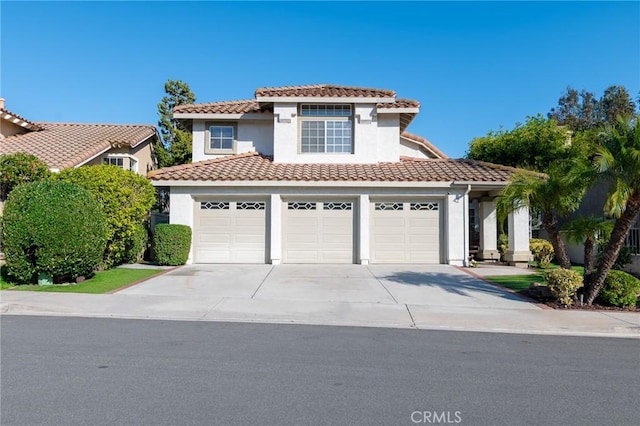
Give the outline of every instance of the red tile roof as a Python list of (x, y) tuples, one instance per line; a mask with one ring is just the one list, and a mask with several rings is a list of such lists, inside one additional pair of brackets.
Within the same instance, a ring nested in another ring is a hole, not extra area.
[(396, 95), (394, 91), (382, 89), (367, 88), (324, 84), (318, 84), (316, 85), (292, 86), (258, 88), (255, 92), (255, 97), (366, 97), (370, 97), (374, 98), (381, 97), (395, 97)]
[(45, 162), (51, 168), (63, 169), (81, 164), (91, 159), (102, 152), (112, 147), (125, 146), (135, 147), (143, 141), (156, 134), (155, 126), (145, 125), (86, 124), (60, 123), (35, 123), (44, 130), (41, 130), (13, 136), (0, 140), (0, 154), (10, 154), (20, 152), (25, 152), (35, 155)]
[[(227, 101), (196, 104), (187, 104), (176, 106), (173, 111), (174, 113), (187, 114), (232, 114), (255, 113), (269, 113), (273, 112), (273, 107), (271, 103), (261, 105), (256, 100), (239, 100), (235, 101)], [(376, 108), (386, 109), (409, 108), (419, 108), (420, 104), (418, 101), (406, 99), (398, 99), (392, 103), (378, 103)]]
[(452, 181), (505, 183), (516, 170), (515, 168), (468, 160), (438, 159), (419, 159), (404, 157), (398, 162), (392, 162), (372, 164), (310, 164), (274, 163), (270, 158), (254, 152), (242, 154), (161, 169), (149, 172), (148, 176), (151, 180), (200, 181), (355, 181), (390, 182), (452, 182)]
[(405, 138), (421, 145), (422, 145), (439, 157), (439, 158), (446, 159), (449, 157), (438, 149), (438, 148), (425, 138), (405, 131), (401, 133), (401, 137)]
[(389, 109), (406, 108), (419, 108), (420, 104), (418, 101), (409, 99), (402, 98), (398, 98), (392, 103), (378, 103), (377, 108)]
[(271, 105), (261, 107), (257, 101), (253, 100), (238, 100), (236, 101), (230, 101), (216, 102), (197, 104), (188, 104), (176, 106), (173, 111), (176, 113), (207, 113), (230, 114), (255, 113), (273, 112)]

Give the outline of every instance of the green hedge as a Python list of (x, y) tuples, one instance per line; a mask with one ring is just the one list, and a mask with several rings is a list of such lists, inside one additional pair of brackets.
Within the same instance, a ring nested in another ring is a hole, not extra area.
[(19, 283), (34, 283), (38, 272), (51, 276), (55, 283), (90, 274), (100, 265), (106, 244), (105, 236), (106, 218), (98, 201), (79, 185), (47, 180), (39, 182), (18, 185), (10, 194), (5, 205), (3, 221), (3, 240), (8, 274)]
[(639, 292), (640, 292), (640, 280), (633, 276), (623, 271), (615, 270), (611, 270), (608, 275), (602, 288), (599, 294), (600, 299), (607, 304), (615, 306), (636, 306)]
[(133, 172), (109, 165), (98, 165), (67, 169), (54, 176), (55, 179), (78, 184), (91, 193), (101, 204), (107, 218), (106, 238), (107, 244), (103, 260), (105, 267), (109, 267), (127, 262), (138, 256), (135, 252), (140, 245), (140, 231), (139, 226), (144, 223), (155, 200), (155, 191), (148, 179)]
[(156, 263), (160, 265), (184, 265), (188, 259), (191, 243), (191, 228), (185, 225), (171, 224), (157, 224), (155, 230), (153, 240), (154, 258)]

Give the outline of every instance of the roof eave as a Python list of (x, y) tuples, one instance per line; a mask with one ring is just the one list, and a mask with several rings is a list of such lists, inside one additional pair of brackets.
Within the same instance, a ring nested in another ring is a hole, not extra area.
[(317, 103), (395, 103), (395, 97), (349, 97), (335, 96), (331, 97), (327, 96), (257, 96), (256, 99), (259, 102), (295, 103), (308, 103), (312, 102)]
[(174, 119), (186, 120), (193, 119), (240, 119), (263, 120), (273, 120), (273, 114), (269, 112), (270, 113), (238, 113), (234, 114), (222, 113), (174, 113), (173, 116)]
[(462, 181), (353, 181), (266, 181), (224, 181), (202, 180), (155, 180), (151, 179), (152, 186), (161, 187), (298, 187), (302, 186), (309, 187), (330, 187), (335, 186), (344, 187), (369, 188), (373, 187), (396, 188), (400, 187), (419, 188), (440, 188), (444, 189), (470, 185), (475, 186), (480, 186), (487, 188), (495, 187), (497, 189), (504, 187), (508, 183), (504, 182)]

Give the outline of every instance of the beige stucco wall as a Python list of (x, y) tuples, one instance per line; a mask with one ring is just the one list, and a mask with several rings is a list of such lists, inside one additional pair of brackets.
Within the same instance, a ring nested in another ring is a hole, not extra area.
[[(112, 155), (122, 154), (123, 155), (130, 155), (137, 160), (137, 173), (141, 175), (145, 176), (148, 171), (156, 168), (151, 142), (154, 138), (149, 138), (148, 140), (140, 144), (133, 149), (129, 147), (113, 148), (105, 152), (99, 156), (88, 162), (84, 165), (96, 165), (103, 164), (104, 159)], [(124, 168), (128, 170), (130, 158), (124, 157)]]

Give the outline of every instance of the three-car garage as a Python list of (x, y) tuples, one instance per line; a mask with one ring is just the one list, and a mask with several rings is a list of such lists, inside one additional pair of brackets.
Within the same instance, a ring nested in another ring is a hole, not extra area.
[[(283, 199), (279, 207), (278, 223), (274, 224), (271, 215), (270, 199), (204, 199), (195, 201), (194, 218), (193, 246), (195, 263), (269, 263), (269, 258), (281, 258), (283, 263), (358, 263), (361, 239), (368, 233), (370, 263), (439, 263), (443, 261), (441, 248), (443, 224), (441, 202), (436, 199), (395, 200), (375, 199), (369, 203), (367, 215), (360, 214), (360, 207), (357, 199), (337, 198), (316, 199), (300, 198)], [(281, 240), (281, 256), (271, 254), (272, 227)], [(369, 223), (361, 223), (364, 217)]]

